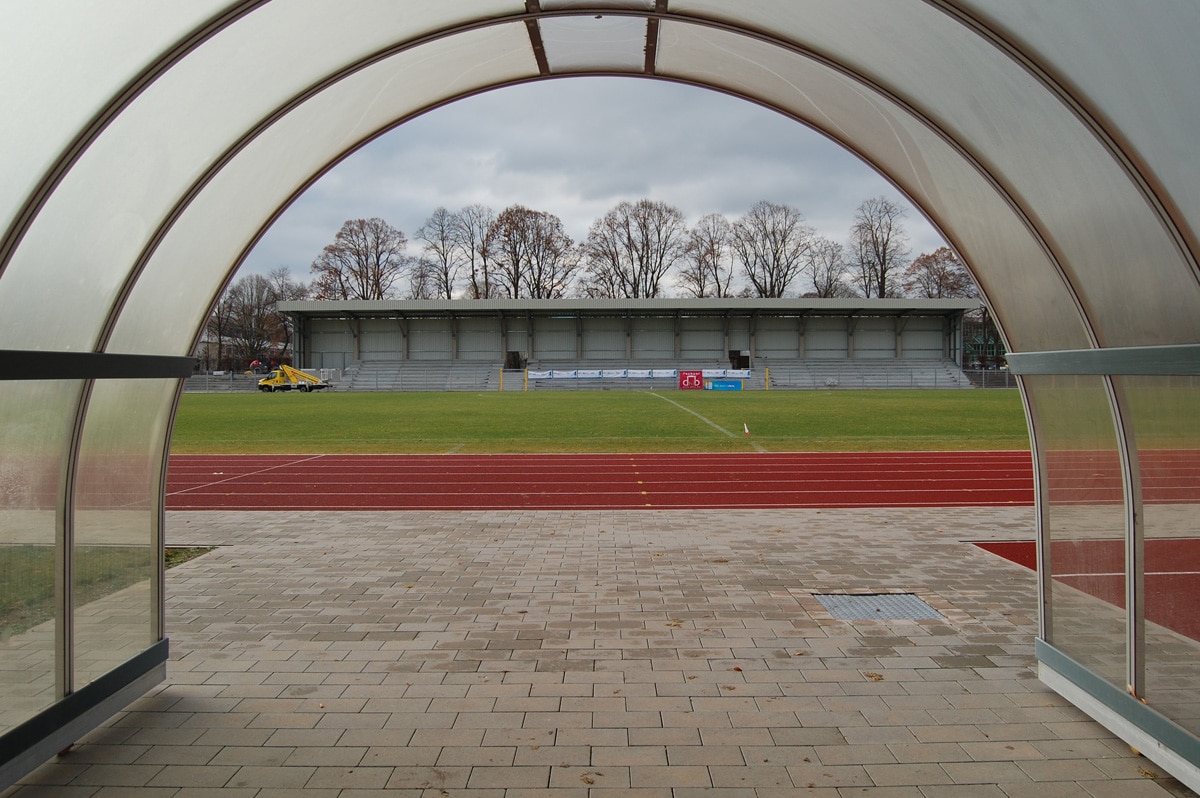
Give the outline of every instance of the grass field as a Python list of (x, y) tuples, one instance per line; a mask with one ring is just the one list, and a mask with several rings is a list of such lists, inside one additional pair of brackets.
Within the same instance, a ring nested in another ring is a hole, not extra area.
[[(55, 607), (55, 549), (48, 545), (10, 545), (0, 548), (0, 630), (5, 635), (16, 634), (53, 618)], [(151, 550), (148, 546), (78, 546), (76, 550), (73, 573), (76, 605), (82, 606), (110, 595), (149, 578)], [(170, 568), (211, 551), (213, 547), (170, 547), (165, 550), (164, 566)]]
[(635, 391), (472, 393), (386, 393), (186, 394), (182, 398), (174, 429), (173, 453), (547, 453), (801, 451), (887, 451), (1029, 449), (1028, 431), (1018, 392), (1002, 391), (657, 392)]

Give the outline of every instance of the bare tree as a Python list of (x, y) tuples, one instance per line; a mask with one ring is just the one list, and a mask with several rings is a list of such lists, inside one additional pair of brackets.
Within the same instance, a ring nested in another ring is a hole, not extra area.
[(231, 365), (226, 346), (233, 334), (233, 302), (229, 290), (225, 290), (222, 294), (213, 308), (206, 325), (207, 337), (216, 344), (215, 362), (210, 363), (209, 367), (217, 370), (228, 369)]
[(408, 271), (408, 280), (409, 286), (407, 299), (418, 300), (430, 300), (440, 295), (439, 272), (438, 264), (427, 256), (413, 260)]
[(677, 285), (686, 295), (698, 298), (732, 296), (733, 265), (731, 244), (732, 226), (722, 214), (713, 213), (702, 217), (688, 233), (685, 247), (684, 262), (678, 273)]
[(255, 360), (282, 362), (286, 357), (292, 336), (287, 321), (276, 309), (276, 304), (281, 298), (271, 278), (252, 273), (239, 279), (224, 292), (210, 321), (210, 329), (214, 326), (222, 326), (224, 340), (228, 342), (228, 366), (243, 368)]
[(853, 296), (853, 290), (846, 282), (847, 265), (843, 246), (824, 237), (816, 237), (807, 255), (807, 268), (812, 279), (815, 296), (819, 298), (831, 298)]
[(265, 362), (275, 358), (273, 344), (276, 317), (274, 313), (275, 295), (269, 280), (260, 275), (249, 275), (237, 281), (229, 290), (234, 303), (233, 313), (234, 327), (234, 351), (237, 358), (245, 362), (259, 357)]
[(591, 225), (584, 248), (587, 265), (587, 281), (594, 295), (618, 298), (653, 298), (660, 295), (662, 280), (683, 254), (686, 237), (686, 221), (681, 211), (663, 202), (643, 199), (633, 203), (622, 201)]
[(424, 242), (423, 250), (428, 257), (433, 290), (439, 298), (452, 299), (459, 271), (465, 260), (457, 232), (458, 223), (455, 215), (450, 213), (445, 207), (439, 206), (416, 233), (416, 237)]
[(501, 212), (492, 227), (490, 251), (500, 282), (500, 288), (508, 297), (541, 299), (565, 297), (580, 263), (580, 252), (566, 233), (560, 219), (552, 214), (532, 210), (519, 205), (513, 205)]
[(312, 271), (316, 276), (313, 286), (316, 297), (320, 299), (373, 300), (390, 298), (408, 263), (406, 252), (407, 240), (403, 233), (380, 218), (347, 220), (335, 237), (335, 242), (327, 246), (312, 265)]
[(267, 278), (275, 297), (275, 301), (293, 301), (306, 299), (310, 293), (309, 286), (295, 279), (288, 266), (280, 266), (270, 271)]
[(971, 298), (979, 296), (979, 291), (972, 277), (952, 250), (943, 246), (931, 253), (920, 254), (903, 272), (903, 286), (908, 295), (928, 298)]
[(492, 261), (496, 266), (501, 289), (509, 298), (523, 298), (526, 271), (531, 260), (532, 240), (535, 236), (537, 212), (520, 205), (513, 205), (503, 210), (494, 222), (490, 233)]
[(470, 298), (477, 299), (495, 297), (499, 291), (495, 276), (492, 272), (491, 253), (491, 236), (496, 217), (492, 209), (482, 205), (476, 204), (462, 208), (454, 217), (453, 233), (456, 243), (463, 254), (467, 271), (467, 291)]
[(732, 225), (732, 248), (756, 295), (760, 297), (774, 298), (783, 297), (804, 268), (806, 256), (815, 234), (812, 228), (805, 224), (803, 214), (788, 205), (761, 201), (754, 205), (748, 213)]
[(851, 231), (850, 243), (852, 264), (856, 271), (855, 281), (865, 296), (888, 297), (897, 295), (897, 288), (891, 284), (892, 273), (905, 267), (908, 255), (907, 236), (903, 226), (904, 208), (884, 197), (867, 199), (858, 207)]
[[(272, 304), (284, 301), (292, 301), (304, 299), (309, 295), (309, 287), (293, 278), (289, 268), (285, 266), (280, 266), (270, 272), (267, 279), (272, 296)], [(275, 316), (276, 336), (280, 361), (290, 359), (288, 352), (292, 345), (294, 328), (291, 317), (279, 312), (274, 307), (270, 308)]]

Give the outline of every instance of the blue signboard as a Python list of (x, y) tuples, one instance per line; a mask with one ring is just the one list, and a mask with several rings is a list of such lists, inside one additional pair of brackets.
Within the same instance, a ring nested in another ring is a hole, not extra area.
[(743, 381), (736, 379), (714, 379), (705, 381), (705, 389), (717, 391), (739, 391), (743, 390)]

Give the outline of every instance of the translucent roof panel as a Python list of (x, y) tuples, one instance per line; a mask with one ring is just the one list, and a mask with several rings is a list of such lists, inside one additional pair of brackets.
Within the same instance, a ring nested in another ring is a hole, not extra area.
[[(663, 23), (660, 29), (657, 73), (700, 83), (717, 84), (786, 111), (863, 154), (893, 179), (941, 228), (968, 262), (977, 266), (982, 287), (993, 300), (1013, 346), (1019, 349), (1087, 347), (1090, 341), (1078, 313), (1072, 314), (1073, 298), (1031, 226), (992, 185), (990, 176), (963, 157), (961, 151), (936, 129), (913, 118), (898, 103), (816, 60), (801, 58), (757, 40), (691, 24)], [(731, 55), (729, 62), (714, 63), (709, 55), (713, 50)]]
[(514, 80), (538, 73), (524, 24), (510, 23), (436, 40), (379, 61), (332, 85), (272, 123), (211, 177), (156, 249), (131, 294), (108, 346), (111, 351), (145, 351), (166, 354), (189, 350), (215, 293), (284, 202), (296, 194), (347, 149), (361, 144), (404, 117), (458, 95), (473, 92), (498, 79)]
[[(1200, 319), (1186, 310), (1200, 300), (1200, 285), (1173, 240), (1163, 234), (1163, 221), (1154, 202), (1094, 131), (1080, 120), (1077, 108), (1062, 99), (1035, 71), (956, 18), (927, 3), (893, 2), (881, 4), (810, 1), (768, 8), (764, 5), (734, 7), (710, 0), (680, 0), (671, 9), (756, 25), (776, 36), (802, 44), (876, 91), (882, 91), (902, 102), (906, 116), (926, 119), (982, 170), (1033, 228), (1066, 276), (1098, 339), (1103, 345), (1143, 345), (1195, 339), (1200, 333)], [(1151, 305), (1181, 322), (1171, 330), (1138, 308)], [(791, 78), (788, 66), (777, 57), (770, 59), (771, 71)], [(1158, 278), (1152, 281), (1143, 280), (1145, 265), (1152, 263)], [(659, 47), (660, 64), (667, 56), (665, 41)], [(889, 174), (894, 163), (876, 160)], [(802, 85), (804, 92), (819, 92), (819, 86)], [(704, 60), (715, 69), (711, 53)]]
[[(329, 4), (311, 3), (312, 16), (297, 16), (293, 7), (272, 3), (224, 29), (150, 85), (96, 138), (63, 180), (27, 232), (23, 244), (5, 269), (0, 301), (0, 337), (15, 348), (91, 349), (106, 327), (113, 305), (121, 300), (129, 278), (161, 233), (160, 225), (182, 209), (180, 205), (208, 175), (208, 171), (244, 144), (244, 137), (339, 73), (349, 74), (390, 50), (407, 51), (398, 34), (423, 34), (440, 19), (428, 11), (398, 16), (392, 3), (380, 2), (357, 5), (357, 15), (338, 14)], [(50, 301), (78, 306), (53, 331), (40, 330), (26, 322), (25, 313)], [(464, 90), (462, 84), (431, 68), (414, 68), (413, 85), (440, 84), (448, 97)], [(522, 55), (533, 65), (528, 36), (503, 38), (502, 62)], [(308, 162), (319, 168), (358, 139), (339, 138)], [(512, 3), (459, 3), (451, 21), (468, 12), (512, 10)], [(465, 53), (476, 35), (469, 31), (458, 36), (432, 39)], [(402, 104), (385, 110), (389, 122), (414, 110), (414, 105)], [(363, 115), (363, 95), (345, 107), (351, 121)], [(486, 71), (491, 79), (512, 77), (501, 65)], [(90, 213), (94, 207), (112, 208), (113, 213)], [(221, 271), (211, 282), (213, 289), (224, 279)]]
[(43, 0), (37, 3), (7, 2), (0, 11), (0, 74), (18, 79), (0, 81), (0, 94), (5, 112), (0, 115), (0, 139), (3, 143), (3, 178), (0, 183), (0, 229), (6, 227), (52, 165), (91, 118), (103, 112), (106, 106), (172, 43), (183, 39), (226, 4), (223, 0), (195, 0), (184, 5), (116, 0), (99, 4), (82, 4), (73, 0)]
[[(452, 3), (398, 5), (388, 0), (356, 0), (353, 15), (337, 5), (313, 0), (289, 0), (287, 4), (220, 0), (190, 0), (182, 5), (141, 0), (81, 3), (76, 0), (41, 0), (36, 3), (8, 2), (0, 12), (0, 74), (19, 78), (0, 82), (0, 97), (6, 112), (0, 116), (0, 141), (4, 142), (4, 179), (0, 181), (0, 217), (5, 228), (45, 173), (95, 117), (117, 116), (123, 104), (142, 100), (134, 95), (138, 85), (167, 82), (178, 87), (176, 71), (186, 64), (202, 64), (191, 89), (179, 97), (204, 125), (224, 123), (253, 91), (264, 92), (278, 101), (350, 61), (396, 43), (489, 16), (513, 14), (525, 10), (521, 0), (456, 0)], [(166, 70), (156, 80), (154, 70)]]
[[(592, 0), (541, 0), (540, 5), (541, 9), (547, 11), (567, 10), (583, 8), (588, 9), (594, 9), (600, 4)], [(606, 7), (646, 11), (653, 11), (656, 4), (655, 0), (607, 0), (602, 5)]]
[(540, 21), (539, 26), (549, 66), (555, 72), (590, 69), (606, 71), (642, 72), (644, 68), (647, 25), (645, 19), (634, 17), (593, 15), (586, 16), (550, 18)]
[[(398, 101), (388, 110), (395, 120), (463, 93), (537, 74), (525, 20), (535, 18), (553, 72), (639, 72), (644, 68), (647, 24), (638, 10), (664, 15), (659, 37), (655, 69), (664, 76), (702, 83), (772, 105), (855, 149), (907, 192), (971, 263), (1010, 334), (1032, 347), (1149, 344), (1195, 339), (1200, 333), (1200, 282), (1185, 247), (1193, 238), (1187, 200), (1198, 181), (1182, 125), (1159, 123), (1149, 104), (1174, 96), (1169, 116), (1183, 119), (1198, 102), (1186, 91), (1197, 69), (1182, 33), (1200, 12), (1175, 0), (1153, 21), (1111, 3), (1079, 29), (1071, 6), (991, 10), (965, 3), (955, 12), (917, 0), (853, 3), (830, 0), (728, 3), (711, 0), (631, 1), (596, 6), (564, 0), (531, 5), (519, 0), (483, 0), (398, 6), (386, 0), (363, 0), (348, 9), (313, 0), (200, 6), (173, 13), (129, 1), (78, 11), (58, 28), (54, 3), (6, 10), (8, 27), (45, 41), (2, 48), (15, 74), (62, 59), (97, 80), (74, 82), (47, 94), (28, 81), (8, 81), (2, 89), (29, 122), (0, 129), (14, 152), (9, 212), (94, 114), (111, 114), (56, 185), (5, 268), (0, 300), (0, 336), (13, 347), (88, 348), (104, 337), (136, 274), (174, 234), (205, 186), (236, 161), (246, 180), (258, 167), (240, 154), (278, 120), (315, 101), (365, 66), (500, 28), (511, 31), (454, 65), (411, 66), (394, 80), (441, 83), (440, 90)], [(319, 171), (362, 140), (360, 132), (307, 143), (311, 157), (295, 160)], [(24, 314), (51, 301), (73, 309), (53, 331), (35, 330)], [(269, 215), (309, 179), (290, 172), (288, 178), (268, 182), (278, 194), (257, 206)], [(1075, 83), (1053, 83), (1056, 74), (1074, 74), (1088, 88), (1077, 104), (1064, 95)], [(250, 238), (232, 232), (220, 247), (235, 261)], [(230, 264), (219, 262), (204, 280), (211, 297)], [(1151, 196), (1158, 179), (1180, 186), (1178, 199)], [(1181, 65), (1158, 83), (1160, 60), (1175, 55)], [(1014, 58), (1008, 48), (1022, 46), (1028, 36), (1036, 58)], [(364, 95), (347, 94), (341, 111), (354, 116)], [(1096, 43), (1120, 41), (1119, 58), (1108, 57)], [(81, 48), (71, 44), (84, 31), (100, 33)], [(119, 87), (142, 80), (140, 92), (120, 96)], [(529, 69), (495, 68), (514, 59), (529, 61)], [(57, 100), (46, 114), (34, 108), (46, 96)], [(1123, 136), (1103, 127), (1120, 118)], [(372, 126), (389, 124), (373, 108)], [(1059, 310), (1048, 324), (1042, 306)]]
[[(1112, 0), (1088, 4), (1088, 13), (1045, 13), (1045, 4), (1036, 0), (1013, 0), (1001, 4), (984, 0), (959, 0), (962, 5), (1012, 39), (1018, 40), (1032, 59), (1063, 78), (1077, 98), (1106, 123), (1104, 133), (1133, 150), (1136, 166), (1151, 185), (1162, 186), (1173, 201), (1168, 210), (1180, 219), (1193, 249), (1200, 218), (1200, 159), (1196, 153), (1194, 120), (1200, 119), (1200, 61), (1195, 54), (1195, 36), (1200, 27), (1200, 4), (1187, 0), (1159, 0), (1151, 6)], [(1178, 120), (1193, 120), (1193, 124), (1174, 124)]]

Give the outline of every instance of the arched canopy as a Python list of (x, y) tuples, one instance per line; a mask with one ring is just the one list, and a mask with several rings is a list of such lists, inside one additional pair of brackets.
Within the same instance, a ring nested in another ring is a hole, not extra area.
[[(1193, 345), (1200, 341), (1200, 161), (1192, 151), (1193, 126), (1200, 117), (1200, 61), (1193, 55), (1200, 8), (1195, 2), (915, 0), (465, 0), (424, 2), (292, 0), (225, 2), (6, 0), (0, 8), (0, 153), (0, 349), (41, 351), (55, 365), (63, 352), (179, 356), (190, 352), (211, 304), (247, 251), (289, 201), (345, 154), (413, 116), (474, 93), (534, 80), (601, 74), (676, 81), (722, 91), (775, 109), (847, 146), (893, 181), (939, 228), (975, 273), (1014, 353), (1032, 353), (1027, 373), (1063, 371), (1045, 351), (1118, 352), (1075, 366), (1073, 387), (1031, 376), (1024, 385), (1041, 473), (1040, 519), (1049, 529), (1055, 505), (1046, 482), (1055, 451), (1071, 447), (1103, 452), (1124, 476), (1116, 514), (1100, 524), (1126, 540), (1131, 584), (1136, 585), (1142, 519), (1139, 429), (1169, 429), (1143, 383), (1119, 377), (1150, 362), (1125, 347), (1169, 347), (1162, 373), (1195, 373)], [(0, 386), (0, 419), (10, 443), (0, 461), (15, 477), (7, 498), (8, 538), (18, 534), (70, 546), (112, 533), (113, 508), (121, 506), (121, 533), (137, 539), (161, 512), (161, 477), (176, 388), (174, 379), (120, 381), (68, 369), (59, 374), (16, 373)], [(1136, 600), (1130, 600), (1126, 663), (1104, 677), (1145, 697), (1147, 665)], [(94, 675), (79, 672), (69, 628), (54, 646), (59, 696)], [(161, 636), (161, 621), (150, 618), (148, 637)], [(1080, 403), (1103, 411), (1090, 416), (1071, 409)]]
[[(346, 8), (315, 2), (188, 3), (186, 11), (130, 1), (54, 12), (52, 3), (7, 11), (4, 72), (29, 76), (10, 90), (1, 134), (9, 152), (0, 203), (8, 228), (0, 306), (5, 346), (17, 348), (185, 353), (212, 296), (278, 209), (332, 162), (408, 117), (471, 93), (520, 81), (584, 74), (647, 75), (712, 87), (776, 108), (854, 149), (896, 183), (934, 221), (974, 269), (1015, 351), (1160, 344), (1195, 340), (1200, 282), (1192, 252), (1198, 203), (1183, 120), (1196, 119), (1194, 58), (1160, 70), (1160, 58), (1187, 54), (1195, 9), (1184, 2), (1161, 5), (1154, 19), (1122, 2), (1081, 15), (1036, 4), (885, 2), (720, 3), (714, 2), (509, 2), (416, 3), (362, 2)], [(53, 331), (26, 322), (50, 301), (75, 310)], [(1150, 107), (1154, 98), (1170, 98), (1169, 108)], [(1140, 278), (1149, 265), (1157, 279)]]

